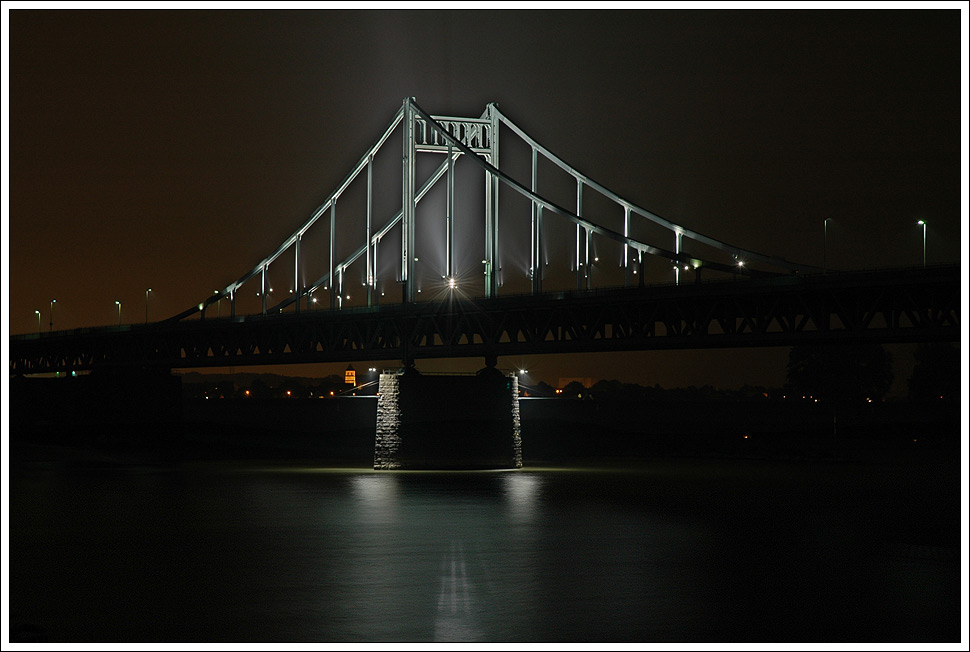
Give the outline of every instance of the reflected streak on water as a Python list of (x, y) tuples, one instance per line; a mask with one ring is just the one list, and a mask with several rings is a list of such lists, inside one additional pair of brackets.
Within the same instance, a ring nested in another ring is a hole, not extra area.
[[(11, 481), (11, 624), (53, 640), (82, 641), (636, 641), (893, 639), (895, 635), (915, 640), (948, 626), (959, 605), (959, 576), (944, 562), (901, 561), (872, 554), (872, 498), (858, 493), (842, 478), (784, 472), (752, 478), (734, 470), (633, 472), (531, 471), (444, 473), (256, 469), (197, 466), (170, 469), (110, 468), (21, 470)], [(918, 622), (908, 615), (915, 602), (921, 604)]]
[(469, 642), (481, 640), (482, 636), (475, 623), (476, 604), (472, 596), (474, 589), (468, 582), (463, 545), (460, 541), (452, 541), (450, 553), (442, 560), (441, 588), (438, 599), (437, 614), (434, 625), (434, 641), (439, 642)]

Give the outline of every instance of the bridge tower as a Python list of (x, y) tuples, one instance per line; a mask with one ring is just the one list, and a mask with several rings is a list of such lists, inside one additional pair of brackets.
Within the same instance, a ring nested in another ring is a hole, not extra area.
[[(481, 157), (491, 165), (498, 167), (499, 145), (499, 119), (496, 105), (490, 103), (478, 118), (442, 116), (427, 116), (416, 106), (414, 98), (406, 98), (403, 103), (402, 208), (401, 276), (405, 303), (413, 303), (416, 298), (414, 266), (415, 260), (415, 216), (418, 197), (415, 186), (417, 155), (421, 153), (445, 154), (447, 167), (446, 176), (446, 276), (450, 282), (455, 274), (454, 226), (455, 222), (455, 162), (462, 153), (470, 152)], [(498, 202), (499, 183), (491, 174), (485, 173), (485, 205), (483, 266), (486, 298), (496, 296), (499, 231)], [(465, 147), (465, 152), (455, 147), (455, 141)], [(447, 136), (439, 131), (439, 125), (447, 132)]]

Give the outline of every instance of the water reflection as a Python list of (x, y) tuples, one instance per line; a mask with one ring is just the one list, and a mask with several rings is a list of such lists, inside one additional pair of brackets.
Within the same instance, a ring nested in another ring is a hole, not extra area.
[[(256, 473), (244, 468), (228, 473), (212, 468), (188, 468), (150, 476), (83, 472), (25, 475), (11, 480), (11, 626), (29, 634), (28, 625), (41, 627), (53, 641), (189, 640), (340, 641), (617, 641), (790, 640), (942, 637), (953, 632), (949, 616), (959, 605), (959, 578), (948, 560), (872, 555), (869, 516), (873, 503), (892, 515), (894, 478), (855, 477), (836, 469), (829, 477), (790, 468), (749, 481), (732, 465), (724, 472), (603, 473), (571, 471), (514, 471), (495, 473), (442, 473), (321, 471)], [(889, 498), (878, 504), (842, 487), (850, 481), (864, 487), (876, 482)]]
[(463, 545), (461, 541), (452, 541), (450, 551), (442, 560), (441, 583), (434, 626), (434, 641), (439, 642), (465, 642), (482, 640), (482, 634), (476, 622), (477, 605), (474, 597), (475, 587), (469, 582)]
[(508, 503), (509, 515), (514, 521), (527, 522), (532, 522), (535, 517), (540, 497), (541, 479), (539, 475), (520, 472), (505, 473), (501, 475), (502, 485)]
[(398, 503), (400, 490), (398, 476), (394, 474), (372, 474), (351, 476), (349, 481), (355, 516), (363, 524), (367, 525), (395, 523), (399, 513)]

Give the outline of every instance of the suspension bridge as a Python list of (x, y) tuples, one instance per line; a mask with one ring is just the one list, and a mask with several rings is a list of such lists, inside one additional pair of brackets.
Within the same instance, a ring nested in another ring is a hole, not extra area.
[[(10, 373), (16, 375), (118, 368), (172, 368), (455, 357), (495, 358), (501, 355), (680, 348), (779, 346), (801, 343), (870, 340), (887, 343), (959, 340), (960, 272), (958, 265), (838, 273), (755, 251), (705, 235), (664, 218), (595, 182), (529, 136), (493, 103), (478, 117), (433, 116), (407, 97), (380, 136), (326, 200), (267, 256), (234, 280), (171, 318), (153, 323), (11, 336)], [(289, 288), (274, 294), (274, 281)]]

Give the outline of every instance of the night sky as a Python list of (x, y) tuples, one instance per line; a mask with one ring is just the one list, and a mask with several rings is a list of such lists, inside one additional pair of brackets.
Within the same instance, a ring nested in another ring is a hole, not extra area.
[[(124, 322), (144, 322), (147, 287), (152, 320), (174, 315), (247, 272), (306, 220), (375, 141), (407, 95), (433, 114), (476, 116), (492, 101), (533, 137), (582, 172), (645, 208), (702, 233), (749, 249), (820, 267), (823, 259), (823, 220), (828, 217), (827, 264), (836, 270), (922, 265), (922, 231), (915, 221), (926, 220), (926, 264), (959, 262), (967, 236), (961, 165), (961, 14), (960, 10), (688, 11), (187, 11), (49, 11), (9, 10), (8, 160), (9, 186), (9, 333), (25, 333), (49, 327), (49, 301), (55, 298), (54, 330), (117, 324), (117, 301), (122, 301)], [(573, 377), (613, 378), (645, 384), (738, 386), (783, 383), (787, 349), (500, 358), (499, 367), (528, 366), (534, 381)], [(420, 362), (418, 368), (475, 370), (483, 365), (479, 360)], [(913, 347), (899, 346), (896, 391), (904, 390)], [(344, 365), (290, 367), (294, 375), (333, 373)]]

